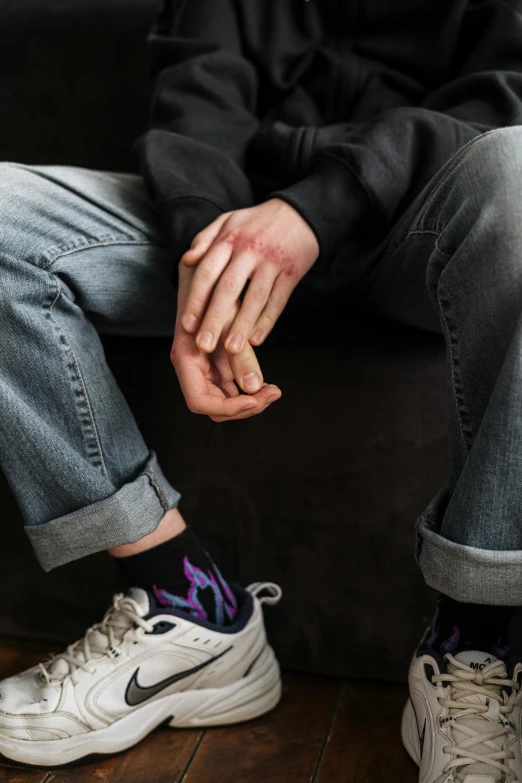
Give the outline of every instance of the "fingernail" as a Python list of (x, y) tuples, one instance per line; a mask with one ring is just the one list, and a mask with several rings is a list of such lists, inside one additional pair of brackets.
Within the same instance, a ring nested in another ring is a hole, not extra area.
[(191, 331), (195, 326), (197, 323), (197, 319), (195, 315), (191, 314), (185, 316), (182, 322), (184, 327), (187, 331)]
[(257, 341), (261, 339), (263, 334), (263, 330), (259, 328), (257, 329), (256, 329), (252, 335), (252, 339), (257, 342)]
[(242, 334), (236, 333), (231, 339), (228, 345), (228, 349), (234, 351), (240, 351), (243, 345), (243, 339)]
[(198, 345), (205, 350), (210, 350), (213, 344), (213, 335), (210, 331), (206, 331), (201, 334), (197, 340)]
[(271, 404), (276, 401), (280, 397), (275, 396), (271, 398), (267, 401), (267, 406)]
[(256, 372), (252, 372), (243, 377), (244, 387), (249, 391), (255, 391), (259, 388), (260, 384), (260, 380), (259, 376)]

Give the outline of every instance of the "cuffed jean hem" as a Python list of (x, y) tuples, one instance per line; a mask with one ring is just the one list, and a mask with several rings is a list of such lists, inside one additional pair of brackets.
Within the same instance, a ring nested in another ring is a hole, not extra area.
[(457, 543), (443, 537), (437, 531), (440, 527), (443, 510), (447, 504), (447, 488), (443, 487), (432, 500), (425, 511), (417, 520), (416, 535), (416, 559), (427, 585), (460, 602), (489, 605), (506, 606), (522, 606), (522, 550), (501, 551), (481, 549)]
[(42, 567), (46, 571), (96, 552), (124, 544), (135, 542), (154, 531), (167, 511), (179, 504), (182, 495), (170, 485), (160, 468), (155, 453), (151, 452), (150, 458), (143, 470), (135, 480), (126, 484), (111, 496), (41, 525), (24, 527)]

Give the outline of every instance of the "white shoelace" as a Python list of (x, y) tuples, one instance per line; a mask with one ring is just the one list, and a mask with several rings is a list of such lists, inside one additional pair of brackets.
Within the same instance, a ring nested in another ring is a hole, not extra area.
[(113, 597), (113, 604), (106, 613), (102, 621), (90, 627), (82, 639), (68, 646), (65, 652), (51, 655), (49, 659), (43, 663), (38, 664), (40, 679), (48, 684), (62, 681), (69, 674), (74, 685), (77, 683), (76, 673), (81, 670), (91, 673), (96, 672), (91, 662), (106, 655), (122, 641), (124, 634), (133, 627), (137, 626), (148, 632), (152, 632), (154, 625), (146, 621), (137, 613), (137, 606), (135, 602), (120, 592)]
[[(439, 704), (451, 711), (448, 719), (454, 744), (444, 748), (444, 752), (457, 757), (448, 763), (444, 771), (459, 770), (466, 774), (462, 768), (478, 762), (503, 773), (505, 782), (517, 780), (516, 774), (504, 762), (515, 757), (514, 753), (506, 749), (508, 737), (512, 738), (516, 731), (508, 716), (514, 710), (505, 690), (501, 690), (501, 686), (507, 686), (519, 691), (519, 685), (514, 681), (506, 678), (505, 664), (500, 659), (486, 666), (482, 671), (472, 670), (449, 654), (445, 659), (451, 670), (447, 673), (433, 676), (432, 682), (451, 683), (450, 698), (439, 698)], [(484, 728), (485, 719), (491, 723), (491, 730), (477, 731), (472, 724), (477, 724)], [(480, 745), (492, 750), (478, 752), (471, 749)], [(470, 696), (478, 697), (475, 702), (470, 700)]]

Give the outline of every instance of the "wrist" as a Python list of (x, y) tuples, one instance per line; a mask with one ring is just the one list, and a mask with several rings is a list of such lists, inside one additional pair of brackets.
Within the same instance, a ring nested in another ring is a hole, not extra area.
[(289, 219), (296, 226), (296, 230), (299, 234), (300, 238), (305, 246), (305, 251), (316, 261), (319, 255), (320, 249), (318, 238), (314, 230), (310, 224), (294, 206), (290, 202), (278, 197), (273, 197), (270, 201), (277, 203), (277, 206), (284, 216), (284, 219)]

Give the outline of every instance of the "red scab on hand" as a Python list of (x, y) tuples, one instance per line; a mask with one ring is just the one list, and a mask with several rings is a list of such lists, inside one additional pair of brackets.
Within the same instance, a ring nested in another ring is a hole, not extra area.
[[(277, 267), (281, 271), (286, 270), (290, 261), (290, 257), (285, 248), (280, 245), (268, 246), (263, 242), (259, 242), (257, 247), (255, 248), (260, 255), (262, 255), (263, 259)], [(294, 267), (290, 264), (293, 272)]]
[(295, 275), (296, 269), (296, 264), (292, 261), (292, 257), (282, 245), (272, 245), (268, 243), (260, 236), (244, 237), (240, 231), (241, 230), (231, 229), (224, 234), (223, 241), (240, 249), (247, 250), (265, 261), (274, 265), (286, 276), (291, 277)]

